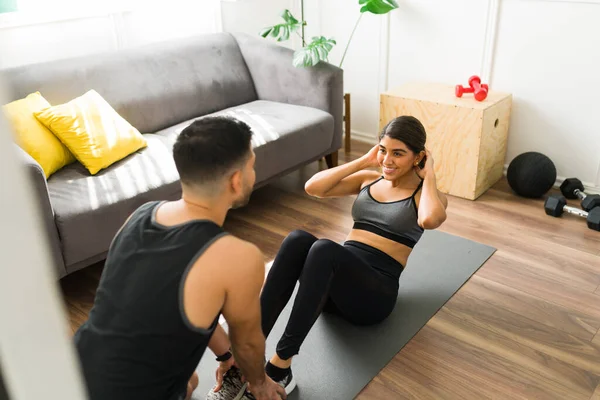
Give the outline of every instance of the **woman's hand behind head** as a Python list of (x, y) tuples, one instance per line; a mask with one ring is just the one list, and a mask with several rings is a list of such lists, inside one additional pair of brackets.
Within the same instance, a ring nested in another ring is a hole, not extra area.
[(380, 148), (379, 143), (372, 148), (366, 154), (361, 157), (361, 160), (364, 165), (364, 169), (379, 167), (379, 163), (377, 158)]
[(430, 151), (426, 150), (425, 160), (425, 164), (423, 168), (422, 168), (418, 165), (414, 167), (415, 171), (420, 178), (423, 179), (429, 174), (434, 174), (434, 161)]

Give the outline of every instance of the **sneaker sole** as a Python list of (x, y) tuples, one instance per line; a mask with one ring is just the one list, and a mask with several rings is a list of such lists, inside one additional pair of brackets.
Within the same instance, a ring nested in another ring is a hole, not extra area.
[(248, 383), (244, 383), (237, 395), (231, 400), (238, 400), (242, 399), (246, 391), (246, 389), (248, 385)]
[(285, 388), (286, 394), (290, 394), (296, 387), (296, 382), (294, 377), (292, 375), (292, 378), (290, 382)]

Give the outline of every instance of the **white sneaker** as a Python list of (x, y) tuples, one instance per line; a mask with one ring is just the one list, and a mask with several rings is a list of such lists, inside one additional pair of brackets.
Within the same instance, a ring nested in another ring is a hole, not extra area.
[(222, 388), (217, 392), (215, 392), (211, 389), (206, 396), (206, 400), (240, 400), (244, 394), (248, 383), (242, 383), (242, 375), (240, 370), (237, 367), (233, 366), (224, 374)]

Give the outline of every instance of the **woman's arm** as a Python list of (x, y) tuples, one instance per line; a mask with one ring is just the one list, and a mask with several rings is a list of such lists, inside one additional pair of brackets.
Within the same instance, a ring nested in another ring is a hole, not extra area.
[(446, 212), (447, 204), (446, 196), (437, 189), (436, 177), (434, 173), (426, 174), (423, 184), (418, 209), (418, 224), (424, 229), (437, 229), (446, 220), (447, 216)]
[(417, 173), (423, 180), (423, 184), (419, 201), (418, 212), (418, 224), (424, 229), (436, 229), (447, 219), (446, 209), (448, 204), (446, 196), (438, 190), (434, 167), (433, 157), (429, 151), (427, 151), (426, 163), (423, 169), (417, 169)]
[(358, 193), (365, 181), (377, 178), (380, 175), (375, 171), (362, 171), (378, 165), (377, 158), (377, 153), (379, 150), (379, 144), (371, 149), (368, 153), (353, 161), (339, 166), (321, 171), (316, 174), (307, 181), (305, 185), (305, 190), (309, 195), (320, 198), (344, 196)]

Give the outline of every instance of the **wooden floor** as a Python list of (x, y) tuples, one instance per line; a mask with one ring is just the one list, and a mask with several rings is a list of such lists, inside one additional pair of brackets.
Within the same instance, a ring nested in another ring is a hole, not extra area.
[[(514, 196), (504, 179), (476, 201), (449, 197), (448, 220), (439, 230), (496, 247), (497, 251), (359, 395), (357, 399), (565, 399), (600, 400), (600, 233), (588, 229), (582, 219), (572, 215), (557, 219), (544, 215), (542, 200), (529, 200)], [(352, 225), (350, 213), (353, 198), (318, 200), (308, 197), (303, 191), (303, 183), (325, 163), (315, 163), (254, 192), (248, 207), (231, 212), (225, 226), (227, 230), (257, 244), (263, 251), (268, 261), (272, 260), (285, 236), (292, 230), (299, 228), (333, 240), (343, 240)], [(87, 268), (63, 279), (62, 286), (73, 332), (87, 318), (101, 269), (100, 265)], [(354, 141), (352, 153), (340, 152), (340, 163), (356, 158), (368, 150), (370, 146)]]

